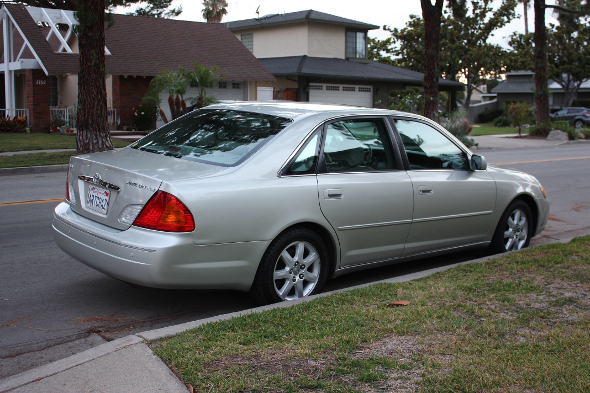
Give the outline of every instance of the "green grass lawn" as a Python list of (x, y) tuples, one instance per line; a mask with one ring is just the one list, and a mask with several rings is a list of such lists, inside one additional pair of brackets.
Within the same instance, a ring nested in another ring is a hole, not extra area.
[[(9, 152), (62, 149), (76, 149), (76, 136), (57, 134), (18, 134), (0, 133), (0, 152)], [(63, 164), (69, 163), (69, 158), (78, 153), (74, 151), (70, 152), (38, 153), (21, 154), (10, 156), (0, 156), (0, 168), (7, 168), (50, 165)], [(113, 144), (115, 148), (119, 148), (127, 146), (129, 142), (118, 140), (113, 140)]]
[[(0, 152), (11, 152), (18, 151), (41, 150), (66, 149), (76, 149), (76, 136), (59, 134), (48, 134), (40, 133), (26, 134), (0, 133)], [(130, 143), (118, 140), (113, 140), (114, 147), (117, 148), (126, 146)]]
[[(263, 391), (304, 392), (416, 391), (427, 392), (590, 392), (590, 235), (565, 244), (553, 244), (534, 248), (478, 263), (460, 266), (422, 279), (404, 283), (382, 283), (316, 299), (310, 302), (204, 325), (172, 337), (151, 343), (152, 348), (185, 382), (200, 392), (259, 392)], [(389, 307), (394, 300), (409, 300), (410, 304), (404, 307)]]
[[(519, 130), (515, 127), (495, 127), (492, 122), (485, 124), (478, 124), (474, 125), (473, 129), (469, 136), (493, 135), (510, 134), (517, 134)], [(522, 129), (522, 134), (528, 133), (527, 129)]]

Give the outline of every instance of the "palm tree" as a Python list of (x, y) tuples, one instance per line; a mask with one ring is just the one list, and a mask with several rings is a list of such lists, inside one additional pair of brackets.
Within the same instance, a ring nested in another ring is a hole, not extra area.
[(199, 93), (197, 97), (190, 100), (195, 103), (197, 109), (210, 105), (218, 101), (212, 96), (207, 97), (206, 89), (213, 86), (213, 85), (224, 76), (219, 73), (219, 69), (216, 67), (207, 67), (193, 61), (194, 69), (185, 71), (185, 77), (190, 83), (190, 85), (195, 87), (198, 89)]
[(227, 13), (226, 7), (228, 7), (228, 4), (226, 0), (207, 0), (203, 1), (203, 7), (205, 7), (202, 11), (202, 15), (204, 19), (206, 19), (207, 23), (220, 23), (224, 15), (228, 14)]
[[(180, 67), (177, 72), (167, 70), (162, 72), (162, 74), (154, 77), (150, 83), (149, 91), (142, 101), (144, 103), (153, 104), (159, 107), (161, 103), (160, 98), (160, 93), (165, 90), (169, 93), (168, 102), (170, 109), (171, 121), (187, 113), (187, 107), (184, 99), (184, 95), (187, 91), (189, 86), (189, 82), (186, 76), (186, 70)], [(163, 121), (167, 124), (168, 118), (160, 107), (160, 115)]]

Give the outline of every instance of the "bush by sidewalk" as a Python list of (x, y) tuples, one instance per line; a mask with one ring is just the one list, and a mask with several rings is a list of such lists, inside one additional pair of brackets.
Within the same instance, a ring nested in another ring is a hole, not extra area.
[[(348, 392), (368, 389), (394, 391), (400, 390), (432, 392), (455, 391), (546, 391), (562, 392), (589, 391), (590, 339), (590, 236), (575, 239), (568, 244), (553, 244), (514, 253), (481, 263), (465, 265), (415, 281), (393, 284), (384, 283), (319, 298), (310, 302), (209, 324), (152, 344), (152, 348), (183, 380), (197, 391), (218, 392), (261, 391), (321, 391)], [(410, 301), (406, 307), (389, 307), (390, 302), (401, 299)]]

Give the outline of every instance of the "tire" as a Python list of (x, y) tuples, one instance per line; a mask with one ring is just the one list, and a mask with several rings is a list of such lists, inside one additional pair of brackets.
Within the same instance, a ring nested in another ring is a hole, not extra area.
[(285, 232), (273, 241), (265, 253), (260, 264), (250, 292), (251, 296), (261, 304), (267, 304), (304, 297), (319, 293), (322, 289), (327, 278), (329, 258), (325, 244), (319, 235), (311, 230), (301, 227), (296, 227)]
[(493, 236), (492, 241), (489, 247), (490, 252), (494, 254), (523, 249), (529, 246), (533, 231), (533, 222), (531, 209), (523, 200), (514, 200), (504, 212), (500, 219)]
[(581, 120), (576, 120), (574, 123), (575, 128), (582, 128), (584, 126), (584, 122)]

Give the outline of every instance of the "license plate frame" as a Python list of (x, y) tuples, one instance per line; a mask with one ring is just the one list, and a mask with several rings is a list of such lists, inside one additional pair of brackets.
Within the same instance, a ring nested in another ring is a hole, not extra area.
[(105, 189), (94, 185), (89, 185), (87, 192), (86, 201), (86, 207), (91, 210), (99, 213), (105, 215), (107, 214), (111, 191)]

